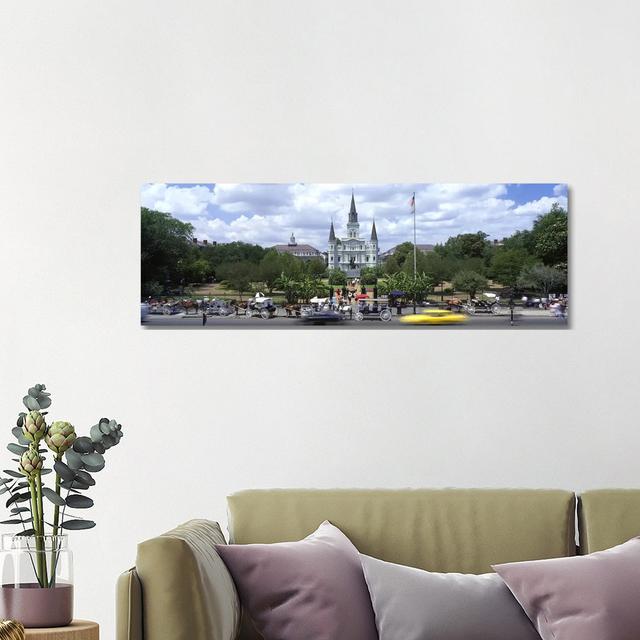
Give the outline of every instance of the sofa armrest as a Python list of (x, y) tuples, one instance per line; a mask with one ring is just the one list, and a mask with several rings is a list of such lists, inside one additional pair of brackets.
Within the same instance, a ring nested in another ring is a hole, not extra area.
[(240, 605), (234, 583), (226, 567), (215, 550), (215, 544), (227, 544), (218, 523), (205, 520), (191, 520), (173, 530), (139, 544), (136, 562), (136, 573), (140, 580), (142, 599), (142, 624), (144, 640), (235, 640), (240, 618)]
[(134, 567), (119, 576), (116, 587), (116, 640), (143, 640), (142, 617), (142, 594), (140, 581)]

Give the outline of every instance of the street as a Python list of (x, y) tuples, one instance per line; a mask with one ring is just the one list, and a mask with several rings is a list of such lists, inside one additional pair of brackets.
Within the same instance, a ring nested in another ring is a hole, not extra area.
[(465, 323), (435, 326), (403, 324), (399, 322), (399, 317), (394, 315), (389, 323), (375, 319), (359, 321), (349, 320), (339, 323), (320, 325), (305, 322), (297, 318), (278, 317), (266, 320), (257, 317), (231, 316), (226, 317), (212, 316), (207, 317), (207, 324), (203, 327), (201, 315), (184, 316), (184, 314), (168, 315), (149, 315), (141, 325), (147, 329), (169, 329), (210, 330), (220, 329), (227, 330), (251, 329), (288, 330), (296, 329), (363, 330), (405, 330), (422, 331), (465, 330), (494, 330), (569, 329), (568, 321), (553, 317), (549, 312), (534, 312), (516, 314), (514, 324), (511, 325), (509, 315), (492, 315), (486, 314), (469, 316)]

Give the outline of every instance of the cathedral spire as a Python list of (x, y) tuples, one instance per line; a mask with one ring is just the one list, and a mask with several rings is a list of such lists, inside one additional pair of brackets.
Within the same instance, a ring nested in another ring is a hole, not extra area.
[(377, 242), (378, 240), (376, 227), (375, 222), (375, 218), (373, 221), (371, 233), (371, 241), (373, 241)]
[(349, 216), (349, 221), (350, 223), (354, 222), (358, 222), (357, 212), (355, 202), (353, 188), (352, 190), (352, 195)]
[(334, 229), (333, 220), (331, 222), (329, 237), (329, 242), (335, 242), (336, 238)]

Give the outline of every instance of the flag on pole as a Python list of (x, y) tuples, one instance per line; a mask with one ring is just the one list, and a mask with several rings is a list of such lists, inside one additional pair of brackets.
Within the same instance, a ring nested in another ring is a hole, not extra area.
[(414, 193), (409, 201), (409, 205), (411, 208), (413, 213), (414, 211), (415, 213), (415, 195)]

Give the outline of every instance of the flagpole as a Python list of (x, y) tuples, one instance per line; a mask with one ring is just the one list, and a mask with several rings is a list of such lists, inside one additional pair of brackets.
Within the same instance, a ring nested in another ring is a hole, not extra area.
[(417, 255), (416, 232), (416, 217), (415, 196), (415, 192), (413, 192), (413, 196), (412, 200), (413, 204), (413, 217), (414, 245), (414, 282), (417, 274)]
[(414, 286), (413, 307), (413, 311), (415, 315), (416, 311), (416, 301), (415, 286), (417, 275), (417, 259), (416, 220), (415, 192), (413, 192), (413, 196), (412, 200), (413, 204), (413, 214), (414, 248), (414, 254), (413, 258), (414, 266)]

